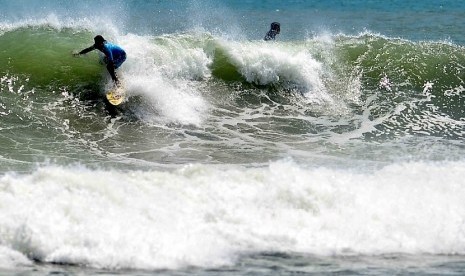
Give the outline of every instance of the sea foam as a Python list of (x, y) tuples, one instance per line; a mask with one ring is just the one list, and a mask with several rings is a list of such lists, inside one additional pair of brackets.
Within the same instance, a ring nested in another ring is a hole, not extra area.
[(323, 255), (367, 254), (372, 255), (396, 253), (417, 254), (465, 254), (465, 233), (463, 215), (465, 209), (464, 162), (421, 162), (392, 165), (370, 172), (322, 168), (305, 168), (288, 161), (272, 162), (267, 167), (249, 168), (238, 166), (188, 165), (172, 171), (135, 171), (131, 172), (92, 170), (84, 168), (44, 167), (26, 175), (6, 174), (0, 180), (0, 264), (24, 263), (25, 259), (84, 265), (116, 269), (125, 268), (177, 268), (191, 265), (209, 267), (231, 264), (242, 254), (270, 251)]

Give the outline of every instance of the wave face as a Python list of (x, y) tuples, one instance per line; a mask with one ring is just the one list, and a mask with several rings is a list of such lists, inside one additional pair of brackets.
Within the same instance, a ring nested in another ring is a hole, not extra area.
[[(442, 0), (442, 8), (431, 2), (392, 1), (384, 4), (354, 0), (349, 8), (329, 0), (318, 4), (300, 0), (291, 3), (236, 1), (61, 1), (21, 2), (0, 0), (3, 12), (0, 16), (0, 269), (34, 267), (38, 264), (60, 264), (108, 270), (142, 269), (147, 270), (172, 269), (189, 273), (192, 267), (203, 269), (229, 267), (240, 269), (245, 257), (253, 265), (267, 263), (269, 255), (298, 257), (399, 256), (464, 256), (464, 158), (465, 112), (462, 23), (454, 19), (464, 4)], [(127, 101), (115, 108), (107, 104), (103, 97), (111, 82), (100, 55), (95, 51), (76, 58), (71, 54), (90, 46), (96, 33), (126, 49), (129, 58), (118, 71), (127, 91)], [(282, 22), (282, 34), (272, 43), (261, 40), (271, 21)], [(287, 266), (286, 260), (278, 260), (278, 265)]]
[[(194, 32), (159, 36), (121, 35), (112, 38), (129, 51), (129, 58), (120, 72), (126, 83), (129, 99), (121, 113), (125, 119), (143, 121), (143, 128), (153, 128), (153, 124), (187, 126), (199, 135), (222, 141), (237, 137), (244, 142), (256, 141), (297, 142), (305, 138), (338, 143), (351, 140), (384, 142), (399, 138), (422, 136), (444, 138), (446, 142), (462, 138), (464, 123), (462, 65), (465, 59), (461, 46), (440, 42), (417, 42), (389, 38), (369, 33), (353, 36), (340, 35), (315, 37), (311, 39), (270, 44), (262, 41), (232, 41), (207, 33)], [(4, 32), (0, 37), (0, 42), (8, 46), (1, 54), (6, 63), (1, 65), (2, 111), (5, 120), (12, 119), (3, 127), (17, 129), (14, 119), (20, 117), (29, 117), (30, 124), (47, 125), (52, 121), (49, 137), (56, 137), (56, 130), (67, 139), (72, 136), (81, 141), (81, 135), (88, 126), (79, 112), (86, 112), (104, 119), (102, 94), (110, 81), (95, 52), (80, 58), (73, 58), (70, 53), (88, 46), (92, 34), (79, 28), (58, 28), (42, 24), (38, 26), (20, 26)], [(28, 128), (24, 130), (26, 136), (37, 135)], [(63, 122), (77, 128), (71, 131)], [(231, 146), (220, 142), (220, 147)], [(213, 131), (205, 131), (205, 126)]]

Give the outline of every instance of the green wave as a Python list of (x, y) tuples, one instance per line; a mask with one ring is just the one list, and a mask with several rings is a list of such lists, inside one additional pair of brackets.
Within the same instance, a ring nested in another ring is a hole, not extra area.
[[(434, 112), (448, 114), (452, 119), (459, 120), (465, 117), (463, 90), (465, 73), (465, 49), (460, 46), (442, 42), (414, 42), (398, 39), (392, 39), (371, 35), (366, 35), (354, 38), (341, 37), (338, 42), (338, 52), (340, 58), (351, 71), (359, 71), (365, 97), (375, 94), (384, 107), (396, 105), (402, 102), (410, 103), (415, 102), (427, 108), (427, 105), (434, 106)], [(388, 81), (389, 89), (379, 85), (382, 79)]]
[[(304, 52), (322, 64), (324, 71), (321, 75), (322, 81), (333, 98), (349, 99), (350, 83), (359, 83), (359, 102), (365, 103), (369, 98), (375, 97), (371, 104), (372, 117), (380, 117), (404, 104), (406, 111), (417, 115), (429, 109), (434, 114), (441, 114), (454, 120), (462, 120), (465, 116), (464, 82), (465, 72), (465, 52), (463, 47), (444, 42), (415, 42), (369, 34), (357, 36), (333, 36), (329, 42), (318, 38), (307, 40), (267, 44), (260, 41), (228, 41), (209, 35), (181, 34), (151, 40), (155, 47), (164, 47), (162, 53), (176, 52), (180, 53), (193, 48), (201, 48), (212, 59), (209, 68), (213, 79), (235, 87), (236, 82), (248, 84), (247, 89), (268, 89), (274, 93), (287, 92), (292, 83), (299, 88), (303, 73), (296, 64), (288, 64), (286, 59), (263, 60), (263, 56), (255, 57), (256, 52), (267, 46), (278, 55), (283, 51), (289, 59), (296, 53)], [(88, 47), (94, 34), (84, 30), (65, 28), (58, 29), (46, 26), (26, 26), (7, 31), (0, 35), (0, 59), (7, 62), (0, 63), (0, 75), (21, 76), (29, 81), (24, 84), (32, 86), (48, 86), (55, 91), (66, 85), (68, 92), (91, 86), (97, 90), (105, 74), (105, 68), (100, 64), (95, 52), (79, 58), (72, 57), (72, 52)], [(260, 62), (267, 63), (265, 69), (275, 70), (279, 74), (285, 71), (287, 75), (278, 76), (279, 81), (262, 84), (251, 79), (243, 73)], [(238, 53), (233, 51), (235, 46), (241, 48), (243, 54), (254, 58), (251, 63), (238, 64), (236, 60)], [(362, 104), (355, 107), (354, 112), (362, 112), (366, 105)], [(170, 55), (159, 57), (169, 63)], [(287, 72), (289, 65), (294, 66), (292, 73)], [(197, 79), (197, 69), (194, 74), (193, 79)], [(388, 87), (382, 85), (383, 80), (387, 83)], [(193, 63), (191, 59), (184, 63)], [(176, 57), (183, 56), (170, 53)], [(176, 82), (175, 76), (171, 81)]]
[(87, 46), (91, 40), (91, 34), (83, 31), (79, 32), (72, 29), (65, 29), (59, 30), (52, 28), (42, 26), (40, 27), (24, 27), (9, 31), (0, 36), (0, 44), (3, 48), (0, 52), (0, 59), (7, 62), (0, 63), (0, 74), (20, 75), (28, 78), (31, 84), (40, 86), (49, 85), (53, 83), (60, 86), (65, 85), (69, 86), (78, 85), (95, 82), (102, 70), (97, 61), (88, 60), (87, 58), (76, 58), (72, 56), (72, 52)]
[(244, 82), (245, 78), (241, 75), (238, 68), (232, 63), (225, 50), (219, 47), (215, 49), (214, 55), (213, 62), (211, 66), (212, 75), (217, 78), (228, 82), (233, 81), (237, 81)]
[[(335, 36), (331, 51), (321, 52), (321, 48), (326, 47), (324, 43), (317, 40), (311, 41), (298, 41), (289, 43), (283, 47), (296, 48), (307, 51), (326, 67), (335, 72), (338, 78), (345, 74), (352, 75), (355, 69), (361, 72), (364, 83), (369, 90), (378, 87), (380, 76), (386, 76), (399, 87), (406, 87), (417, 90), (422, 90), (426, 81), (433, 82), (435, 86), (445, 90), (456, 87), (463, 83), (465, 58), (465, 52), (463, 47), (439, 42), (413, 42), (368, 34), (356, 37), (340, 36)], [(81, 82), (95, 81), (104, 70), (95, 57), (95, 52), (79, 58), (74, 58), (71, 52), (79, 50), (90, 45), (94, 34), (85, 31), (68, 28), (57, 29), (45, 26), (27, 26), (8, 31), (0, 35), (0, 43), (2, 47), (0, 58), (6, 62), (0, 63), (0, 72), (13, 74), (26, 75), (39, 84), (46, 84), (52, 82), (59, 82), (65, 84), (75, 84)], [(246, 81), (241, 72), (241, 68), (232, 60), (228, 49), (215, 42), (215, 38), (210, 36), (200, 39), (187, 39), (183, 36), (173, 36), (172, 39), (192, 44), (184, 47), (202, 47), (213, 55), (210, 70), (215, 78), (226, 81)], [(253, 51), (265, 46), (257, 42), (255, 48), (249, 48)], [(328, 58), (324, 55), (336, 55), (336, 61), (332, 57)], [(160, 42), (155, 39), (154, 43)]]
[[(213, 102), (223, 102), (216, 97), (234, 97), (232, 103), (238, 107), (260, 108), (264, 104), (294, 105), (291, 109), (304, 119), (308, 116), (347, 116), (340, 125), (321, 126), (319, 131), (345, 132), (349, 129), (354, 130), (365, 124), (374, 126), (363, 133), (363, 139), (375, 140), (413, 135), (424, 135), (461, 139), (463, 135), (465, 112), (464, 80), (465, 74), (465, 56), (463, 47), (441, 42), (414, 42), (369, 34), (353, 37), (343, 35), (332, 37), (329, 41), (316, 39), (268, 44), (261, 41), (225, 41), (214, 36), (174, 35), (152, 38), (124, 36), (127, 43), (144, 54), (153, 56), (138, 56), (135, 52), (125, 69), (127, 74), (137, 75), (138, 62), (146, 61), (153, 69), (178, 68), (183, 71), (165, 77), (164, 81), (176, 83), (183, 78), (191, 79), (210, 90), (202, 97), (214, 97)], [(0, 35), (0, 60), (5, 60), (0, 65), (0, 127), (7, 128), (29, 125), (40, 130), (40, 135), (59, 136), (66, 141), (68, 132), (62, 123), (69, 121), (71, 126), (92, 125), (87, 118), (106, 117), (102, 97), (102, 80), (107, 77), (106, 70), (100, 63), (96, 51), (75, 59), (71, 53), (88, 46), (94, 34), (84, 30), (65, 28), (60, 29), (44, 26), (15, 28)], [(303, 63), (292, 58), (301, 54), (322, 64), (321, 79), (329, 95), (336, 103), (332, 106), (305, 101), (299, 93), (302, 78), (307, 74), (316, 77), (306, 68), (299, 68)], [(263, 66), (279, 75), (279, 79), (265, 84), (255, 82), (245, 74)], [(211, 75), (202, 78), (205, 56), (211, 61), (208, 65)], [(286, 109), (277, 109), (279, 118), (287, 118)], [(128, 114), (139, 108), (138, 103), (128, 107)], [(249, 59), (245, 62), (239, 63), (241, 53)], [(6, 148), (13, 147), (7, 139), (3, 139)], [(9, 135), (14, 138), (17, 133), (13, 131)], [(90, 112), (93, 116), (80, 116)], [(295, 91), (288, 88), (295, 84)], [(339, 113), (339, 106), (346, 109)], [(142, 45), (138, 48), (139, 43), (150, 43)], [(144, 51), (147, 47), (153, 51)]]
[(454, 86), (462, 83), (462, 65), (465, 61), (465, 52), (463, 48), (459, 46), (441, 42), (414, 42), (397, 39), (390, 39), (378, 36), (370, 35), (366, 35), (354, 39), (342, 37), (339, 41), (340, 45), (339, 50), (342, 55), (342, 59), (349, 63), (353, 66), (357, 66), (363, 70), (365, 75), (368, 80), (372, 79), (376, 80), (381, 75), (386, 75), (391, 76), (392, 81), (399, 83), (408, 82), (412, 88), (419, 88), (423, 87), (425, 81), (433, 81), (438, 85), (442, 87)]

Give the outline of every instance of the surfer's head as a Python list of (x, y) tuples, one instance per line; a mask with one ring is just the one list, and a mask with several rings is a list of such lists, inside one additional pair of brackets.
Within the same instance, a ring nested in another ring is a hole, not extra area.
[(271, 30), (277, 33), (278, 35), (280, 32), (280, 23), (276, 22), (272, 22), (274, 23), (271, 23)]
[(94, 37), (94, 43), (96, 44), (94, 44), (96, 47), (101, 46), (103, 46), (103, 44), (106, 40), (100, 35), (98, 35)]

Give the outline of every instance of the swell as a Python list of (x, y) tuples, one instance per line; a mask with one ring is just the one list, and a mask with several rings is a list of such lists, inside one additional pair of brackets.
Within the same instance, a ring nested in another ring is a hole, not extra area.
[[(459, 87), (463, 82), (463, 65), (465, 61), (465, 54), (462, 47), (444, 42), (414, 42), (368, 34), (353, 37), (341, 35), (331, 37), (329, 42), (318, 38), (301, 41), (274, 43), (263, 43), (259, 41), (230, 41), (207, 34), (192, 33), (159, 36), (149, 40), (159, 52), (141, 52), (135, 53), (140, 59), (142, 55), (159, 55), (153, 66), (165, 65), (162, 62), (168, 62), (175, 67), (182, 67), (183, 63), (188, 63), (192, 67), (198, 67), (204, 60), (180, 54), (191, 49), (198, 49), (205, 53), (209, 72), (199, 72), (189, 69), (180, 77), (190, 79), (207, 78), (211, 74), (214, 78), (228, 82), (238, 81), (265, 86), (281, 86), (285, 83), (303, 83), (305, 76), (323, 67), (332, 73), (318, 72), (322, 78), (329, 77), (326, 81), (336, 81), (345, 75), (353, 75), (357, 69), (363, 81), (365, 90), (378, 90), (381, 80), (387, 77), (391, 89), (407, 89), (422, 92), (426, 82), (432, 82), (437, 91), (443, 92)], [(73, 58), (71, 53), (91, 45), (93, 33), (75, 28), (58, 28), (40, 25), (15, 28), (0, 35), (0, 43), (4, 46), (0, 56), (6, 62), (0, 64), (0, 72), (26, 75), (42, 84), (56, 81), (71, 84), (88, 81), (95, 81), (94, 76), (103, 70), (95, 57), (80, 59)], [(124, 44), (131, 44), (129, 40), (139, 37), (134, 35), (120, 38)], [(306, 71), (305, 64), (317, 64)], [(301, 63), (294, 61), (295, 56), (302, 59)]]
[(363, 111), (369, 111), (369, 116), (376, 119), (381, 118), (382, 123), (377, 126), (377, 130), (367, 136), (394, 136), (415, 134), (457, 138), (463, 135), (465, 112), (463, 108), (465, 101), (463, 94), (463, 82), (465, 57), (463, 47), (443, 42), (415, 42), (398, 39), (392, 39), (368, 34), (358, 37), (341, 37), (339, 50), (340, 60), (345, 61), (345, 65), (359, 75), (362, 93)]
[[(456, 138), (462, 136), (465, 115), (463, 89), (465, 54), (461, 46), (443, 42), (416, 42), (385, 37), (369, 33), (356, 36), (341, 35), (325, 37), (316, 37), (301, 41), (266, 43), (262, 41), (232, 41), (206, 33), (193, 32), (152, 37), (130, 34), (113, 37), (129, 51), (128, 60), (121, 70), (131, 82), (129, 86), (131, 96), (141, 96), (143, 101), (160, 102), (160, 98), (168, 95), (157, 95), (153, 91), (167, 90), (171, 96), (179, 93), (178, 103), (191, 94), (200, 102), (194, 109), (204, 110), (205, 100), (215, 103), (215, 99), (234, 96), (236, 105), (252, 107), (271, 101), (278, 104), (291, 105), (303, 116), (352, 116), (353, 124), (348, 128), (354, 130), (366, 121), (375, 127), (363, 133), (364, 138), (383, 137), (395, 137), (400, 135), (419, 134)], [(0, 58), (8, 62), (0, 64), (0, 72), (3, 79), (16, 78), (16, 85), (26, 90), (47, 86), (43, 94), (63, 90), (81, 95), (91, 94), (102, 89), (106, 78), (105, 70), (94, 53), (75, 59), (70, 53), (88, 46), (92, 39), (92, 32), (74, 28), (56, 28), (45, 25), (14, 28), (0, 35), (0, 43), (6, 47), (0, 53)], [(156, 108), (162, 113), (174, 114), (172, 98)], [(185, 102), (188, 118), (196, 110), (188, 110), (189, 103)], [(230, 95), (217, 95), (225, 87)], [(182, 94), (186, 87), (193, 90), (186, 95)], [(3, 81), (2, 92), (7, 90), (8, 85)]]

